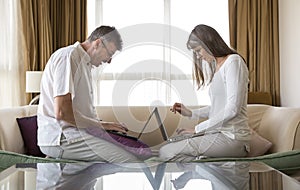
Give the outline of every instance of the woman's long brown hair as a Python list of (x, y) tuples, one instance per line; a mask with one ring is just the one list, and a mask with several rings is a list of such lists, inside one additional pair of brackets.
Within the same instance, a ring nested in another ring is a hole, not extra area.
[[(225, 42), (216, 30), (211, 27), (206, 25), (200, 24), (195, 27), (192, 31), (187, 42), (187, 45), (188, 49), (193, 49), (199, 46), (203, 48), (209, 53), (216, 58), (217, 57), (221, 57), (226, 56), (232, 54), (238, 54), (235, 50), (231, 49)], [(203, 61), (201, 59), (197, 59), (197, 56), (195, 52), (193, 54), (194, 69), (193, 72), (193, 78), (196, 82), (199, 90), (202, 86), (204, 86), (208, 85), (211, 81), (215, 72), (210, 63), (210, 66), (213, 72), (211, 72), (210, 80), (206, 82), (202, 69), (201, 65), (202, 65), (201, 61)]]

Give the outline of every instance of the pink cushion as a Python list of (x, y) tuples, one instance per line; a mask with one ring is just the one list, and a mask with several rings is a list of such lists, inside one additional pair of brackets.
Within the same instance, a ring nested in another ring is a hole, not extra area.
[(252, 130), (252, 134), (250, 144), (250, 152), (248, 153), (248, 157), (254, 157), (263, 155), (271, 148), (272, 144), (271, 142), (259, 135), (256, 131)]
[(128, 151), (132, 153), (138, 157), (144, 159), (146, 159), (152, 156), (152, 152), (149, 146), (143, 142), (135, 138), (131, 138), (128, 136), (123, 136), (116, 134), (107, 132), (97, 127), (88, 127), (89, 128), (86, 128), (87, 133), (88, 133), (96, 137), (104, 139), (113, 143), (117, 145), (122, 147)]

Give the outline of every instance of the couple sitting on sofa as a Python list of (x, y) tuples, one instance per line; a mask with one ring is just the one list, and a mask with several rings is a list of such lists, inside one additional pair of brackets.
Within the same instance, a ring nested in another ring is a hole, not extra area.
[[(93, 31), (86, 41), (62, 48), (53, 53), (45, 68), (41, 82), (41, 91), (38, 109), (38, 144), (42, 152), (50, 157), (90, 161), (125, 162), (135, 162), (141, 160), (138, 156), (122, 147), (104, 138), (100, 138), (95, 134), (87, 132), (86, 128), (98, 128), (103, 131), (107, 130), (120, 132), (126, 134), (128, 130), (125, 124), (102, 121), (97, 119), (95, 109), (93, 105), (93, 91), (91, 81), (91, 70), (93, 66), (97, 67), (103, 63), (110, 63), (115, 52), (122, 50), (122, 40), (120, 35), (114, 27), (100, 26)], [(214, 157), (245, 157), (250, 149), (249, 142), (251, 135), (247, 120), (247, 114), (248, 70), (244, 60), (238, 53), (227, 46), (215, 29), (205, 25), (199, 25), (194, 28), (189, 37), (187, 44), (188, 49), (193, 50), (194, 76), (199, 89), (203, 86), (210, 85), (211, 106), (204, 107), (196, 110), (191, 110), (180, 103), (175, 103), (170, 111), (192, 118), (207, 118), (209, 119), (195, 126), (194, 130), (178, 129), (178, 134), (188, 134), (214, 130), (219, 132), (212, 134), (208, 133), (204, 135), (166, 144), (160, 148), (159, 156), (162, 160), (173, 161), (189, 161), (201, 156)]]

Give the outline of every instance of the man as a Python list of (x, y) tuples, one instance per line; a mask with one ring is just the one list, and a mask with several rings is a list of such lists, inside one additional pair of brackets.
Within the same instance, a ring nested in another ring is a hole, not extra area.
[(93, 66), (97, 67), (103, 63), (110, 63), (113, 55), (118, 51), (122, 51), (122, 40), (120, 34), (114, 27), (106, 26), (100, 26), (93, 31), (86, 41), (81, 43), (77, 42), (73, 45), (62, 48), (53, 53), (48, 62), (45, 68), (41, 82), (41, 88), (40, 101), (38, 109), (38, 144), (42, 152), (50, 157), (91, 161), (124, 162), (134, 162), (139, 160), (135, 156), (122, 148), (112, 143), (100, 138), (87, 134), (85, 128), (92, 127), (98, 127), (105, 130), (112, 130), (126, 133), (128, 129), (123, 124), (101, 121), (97, 119), (95, 108), (93, 106), (93, 94), (91, 72)]

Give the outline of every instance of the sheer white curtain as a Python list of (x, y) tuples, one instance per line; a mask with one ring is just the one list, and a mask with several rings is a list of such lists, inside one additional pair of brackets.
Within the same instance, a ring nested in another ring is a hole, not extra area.
[(22, 22), (20, 14), (20, 2), (17, 0), (0, 0), (0, 25), (1, 23), (0, 32), (0, 96), (0, 107), (7, 107), (18, 106), (24, 104), (26, 100), (25, 97), (25, 80), (24, 65), (22, 61), (23, 57), (23, 54), (21, 50), (23, 46), (23, 40), (21, 32)]

